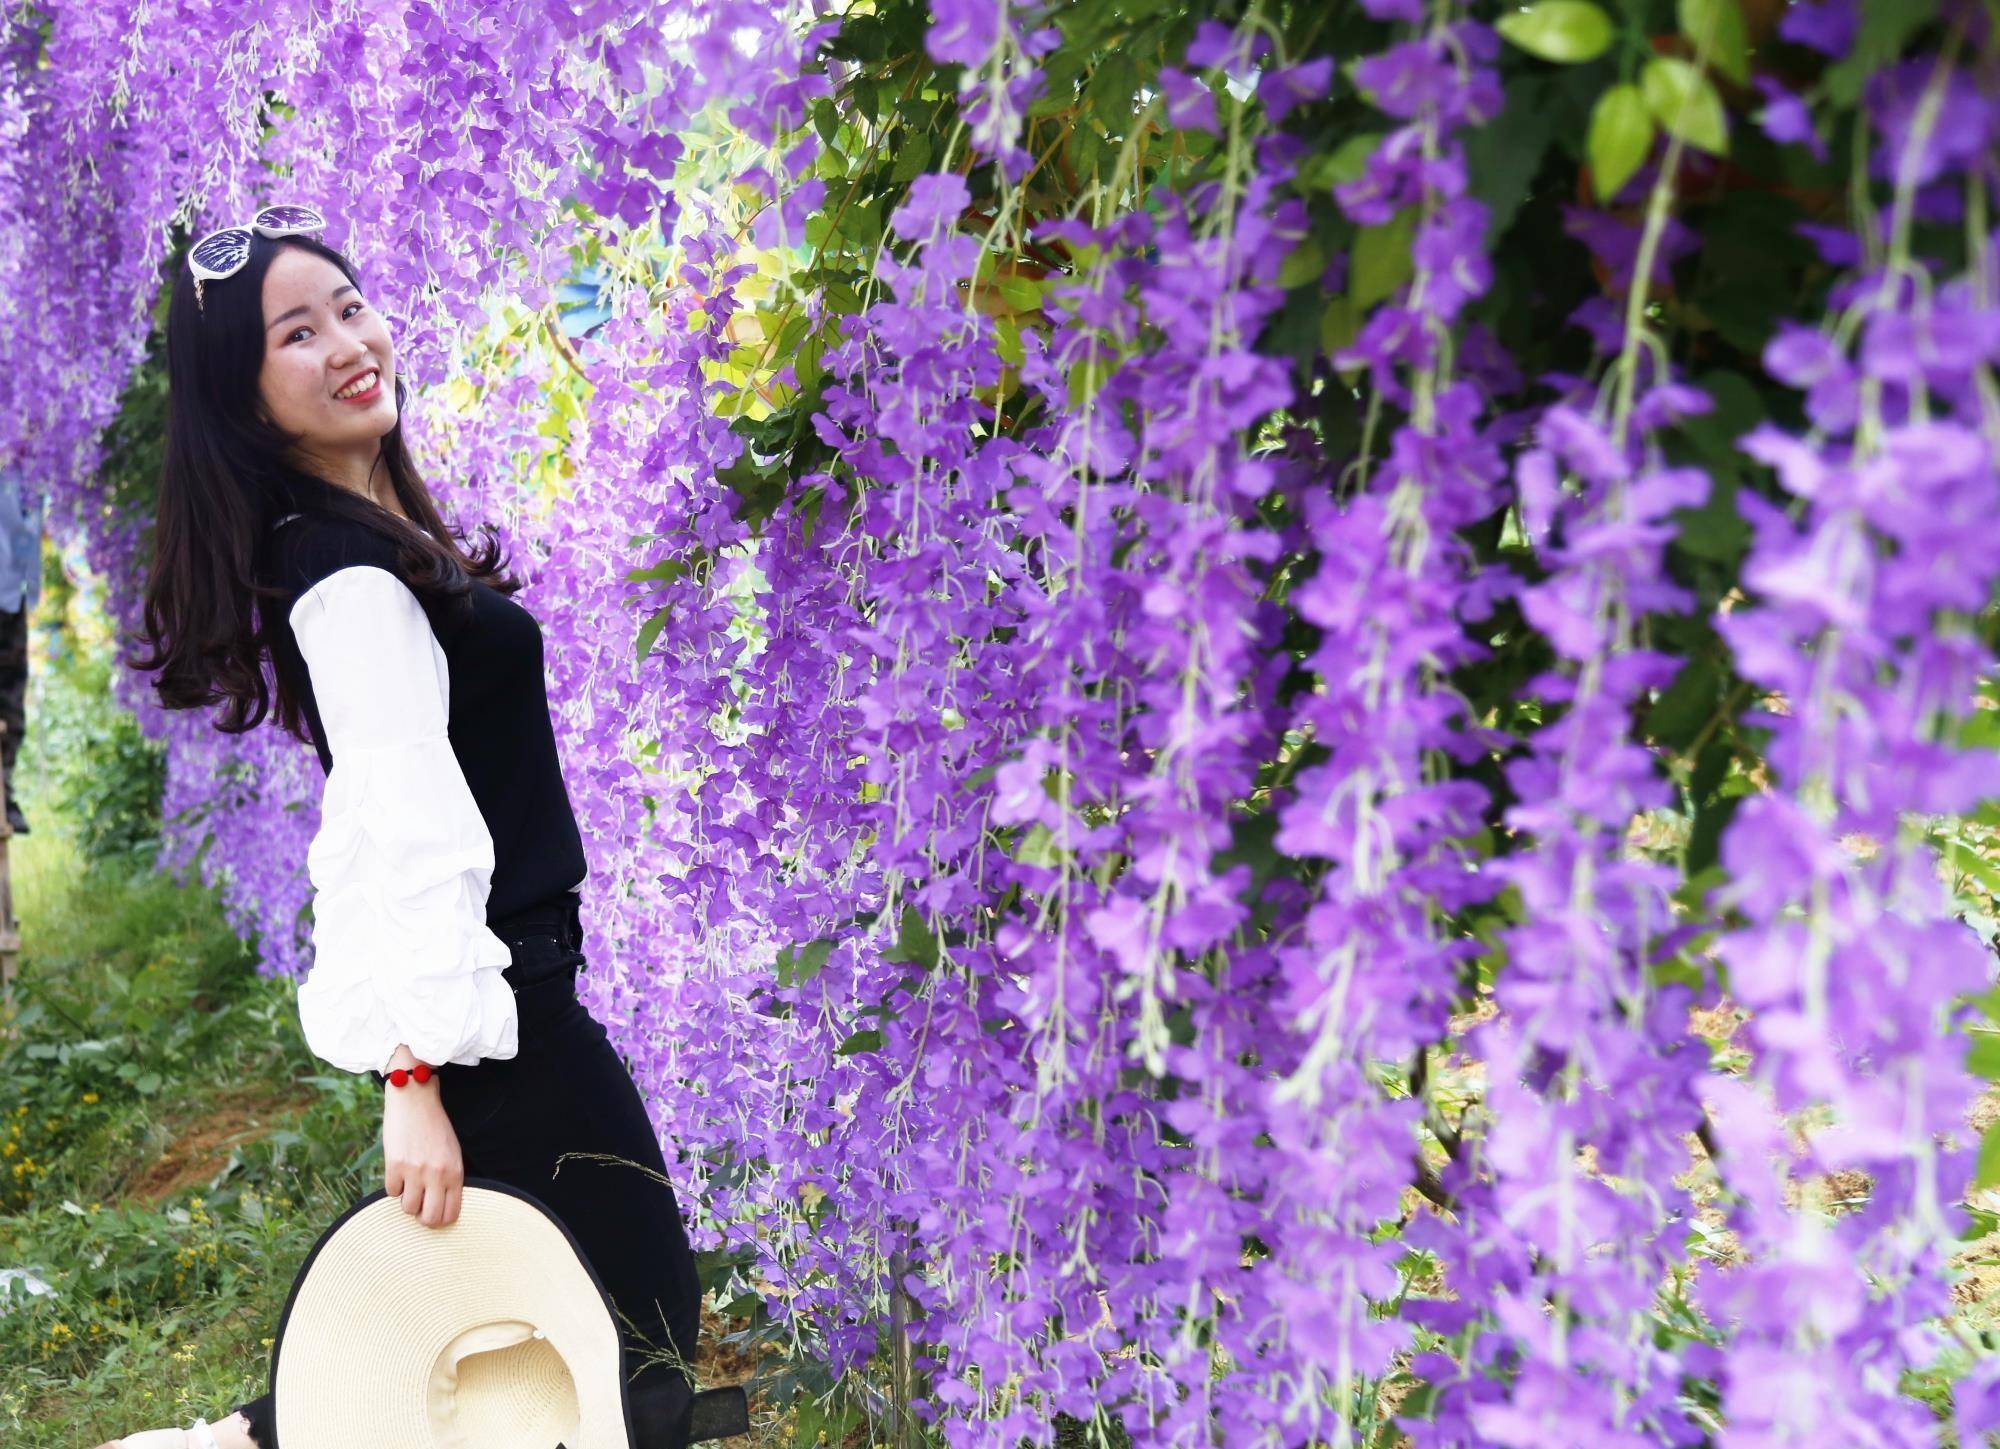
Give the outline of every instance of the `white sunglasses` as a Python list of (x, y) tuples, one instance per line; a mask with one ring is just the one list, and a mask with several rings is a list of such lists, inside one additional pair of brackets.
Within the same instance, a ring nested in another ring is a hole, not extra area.
[(202, 289), (204, 280), (221, 280), (233, 275), (246, 264), (255, 234), (273, 238), (322, 231), (326, 225), (324, 217), (314, 208), (301, 205), (274, 205), (259, 211), (249, 224), (218, 229), (203, 237), (189, 252), (189, 267), (195, 279), (195, 293), (199, 310), (203, 303)]

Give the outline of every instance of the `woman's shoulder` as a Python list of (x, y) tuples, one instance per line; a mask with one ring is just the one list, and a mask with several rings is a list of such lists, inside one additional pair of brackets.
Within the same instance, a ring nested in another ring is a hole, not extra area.
[(356, 565), (371, 565), (397, 572), (398, 549), (393, 539), (357, 520), (316, 512), (298, 512), (280, 515), (271, 525), (274, 543), (272, 555), (279, 582), (295, 593), (302, 593), (339, 570)]

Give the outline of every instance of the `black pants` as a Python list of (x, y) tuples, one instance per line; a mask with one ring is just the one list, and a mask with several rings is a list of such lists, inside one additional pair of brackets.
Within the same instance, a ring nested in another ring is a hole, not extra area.
[(29, 672), (29, 610), (22, 608), (13, 610), (0, 609), (0, 720), (6, 723), (5, 739), (0, 744), (0, 762), (5, 766), (7, 794), (14, 795), (14, 765), (25, 735), (25, 697)]
[[(466, 1173), (501, 1180), (534, 1195), (571, 1230), (611, 1298), (624, 1347), (626, 1374), (634, 1391), (695, 1362), (701, 1292), (697, 1268), (660, 1147), (640, 1094), (602, 1026), (587, 1014), (575, 996), (575, 973), (584, 964), (577, 896), (567, 891), (558, 900), (491, 924), (514, 954), (505, 976), (516, 989), (520, 1045), (515, 1058), (441, 1067), (442, 1100), (459, 1139)], [(260, 1447), (278, 1449), (269, 1392), (240, 1406)], [(556, 1165), (565, 1153), (608, 1154), (624, 1161), (574, 1158)]]

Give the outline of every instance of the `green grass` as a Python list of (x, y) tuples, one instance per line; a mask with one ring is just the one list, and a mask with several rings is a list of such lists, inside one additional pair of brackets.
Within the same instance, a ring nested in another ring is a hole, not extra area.
[(257, 978), (253, 960), (227, 928), (214, 894), (151, 872), (79, 859), (73, 837), (25, 797), (34, 831), (9, 843), (21, 942), (17, 1039), (0, 1044), (0, 1267), (27, 1267), (56, 1291), (21, 1299), (0, 1320), (0, 1438), (23, 1449), (84, 1445), (144, 1428), (217, 1417), (264, 1387), (269, 1339), (297, 1268), (325, 1223), (365, 1190), (379, 1155), (377, 1103), (362, 1078), (327, 1077), (298, 1034), (291, 984)]

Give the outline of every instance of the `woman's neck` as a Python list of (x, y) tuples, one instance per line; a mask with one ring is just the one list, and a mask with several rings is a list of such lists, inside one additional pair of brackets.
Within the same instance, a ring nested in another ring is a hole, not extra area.
[(385, 472), (381, 477), (380, 492), (367, 486), (366, 478), (349, 478), (328, 470), (316, 460), (307, 460), (302, 469), (311, 478), (328, 487), (350, 492), (399, 517), (407, 520), (409, 516), (401, 507), (393, 486)]
[(380, 446), (367, 458), (355, 452), (323, 458), (304, 449), (298, 450), (305, 470), (329, 484), (356, 494), (399, 516), (404, 516), (395, 496), (394, 486), (386, 468)]

